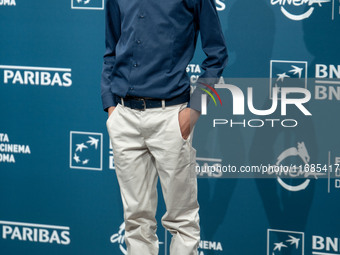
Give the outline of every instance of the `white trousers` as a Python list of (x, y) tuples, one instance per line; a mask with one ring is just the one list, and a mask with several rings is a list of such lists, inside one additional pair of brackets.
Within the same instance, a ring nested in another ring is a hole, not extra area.
[(166, 206), (166, 212), (162, 218), (162, 224), (172, 235), (170, 250), (170, 255), (196, 255), (200, 239), (199, 214), (199, 206), (197, 200), (197, 181), (195, 171), (196, 152), (192, 145), (192, 133), (187, 140), (182, 138), (178, 120), (178, 113), (186, 107), (186, 103), (181, 105), (168, 106), (164, 108), (151, 108), (143, 110), (136, 110), (119, 104), (107, 120), (107, 126), (113, 149), (115, 166), (123, 203), (125, 227), (125, 239), (128, 255), (157, 255), (159, 250), (158, 243), (158, 238), (156, 234), (157, 224), (155, 217), (157, 205), (157, 182), (159, 177)]

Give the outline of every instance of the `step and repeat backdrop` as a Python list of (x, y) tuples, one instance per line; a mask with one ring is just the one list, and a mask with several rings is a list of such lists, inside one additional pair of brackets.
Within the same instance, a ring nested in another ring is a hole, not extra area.
[[(193, 144), (197, 151), (197, 168), (201, 224), (201, 241), (198, 254), (258, 255), (329, 255), (340, 254), (340, 84), (340, 2), (336, 0), (215, 0), (229, 52), (229, 63), (210, 98), (206, 111), (196, 124)], [(84, 255), (125, 254), (123, 213), (113, 157), (105, 123), (107, 115), (102, 109), (100, 94), (100, 82), (104, 50), (104, 0), (0, 0), (0, 254), (7, 255), (35, 254)], [(194, 90), (196, 80), (203, 72), (201, 64), (205, 57), (198, 41), (196, 54), (186, 69)], [(159, 223), (160, 254), (167, 255), (171, 237), (160, 224), (160, 219), (165, 211), (164, 203), (160, 195), (157, 216)]]

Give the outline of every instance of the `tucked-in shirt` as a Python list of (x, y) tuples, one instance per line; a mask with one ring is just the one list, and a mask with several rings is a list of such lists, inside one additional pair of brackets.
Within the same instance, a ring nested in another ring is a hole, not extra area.
[[(126, 95), (162, 99), (170, 99), (190, 92), (190, 80), (186, 68), (194, 54), (199, 32), (201, 37), (202, 47), (206, 57), (201, 65), (202, 73), (198, 81), (220, 77), (226, 64), (228, 55), (225, 41), (216, 9), (214, 0), (107, 0), (105, 7), (106, 26), (105, 39), (106, 50), (104, 55), (104, 59), (101, 84), (101, 92), (103, 107), (106, 112), (109, 106), (114, 106), (118, 103), (114, 96), (125, 97)], [(200, 111), (201, 90), (196, 89), (190, 99), (189, 106), (194, 109)]]

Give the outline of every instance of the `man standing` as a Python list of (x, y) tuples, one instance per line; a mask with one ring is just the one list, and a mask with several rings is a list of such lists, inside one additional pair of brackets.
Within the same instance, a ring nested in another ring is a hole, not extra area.
[(157, 205), (157, 182), (159, 177), (166, 206), (166, 212), (162, 219), (162, 225), (173, 235), (170, 247), (170, 255), (196, 255), (200, 237), (200, 233), (197, 196), (197, 181), (195, 171), (195, 151), (192, 147), (192, 130), (200, 114), (202, 90), (197, 88), (190, 99), (190, 83), (186, 68), (193, 56), (198, 35), (200, 30), (203, 50), (207, 56), (201, 66), (204, 72), (200, 77), (197, 84), (208, 83), (213, 84), (221, 75), (227, 61), (227, 51), (214, 0), (106, 0), (106, 50), (104, 58), (101, 87), (101, 93), (104, 110), (108, 112), (107, 128), (113, 148), (116, 172), (120, 188), (124, 211), (125, 229), (125, 238), (128, 255), (158, 255), (158, 239), (156, 233), (157, 223), (155, 217)]

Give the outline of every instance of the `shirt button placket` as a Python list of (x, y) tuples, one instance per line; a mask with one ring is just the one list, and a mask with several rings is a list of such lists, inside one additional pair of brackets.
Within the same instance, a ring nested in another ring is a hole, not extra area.
[[(144, 19), (145, 17), (145, 15), (143, 11), (141, 11), (138, 16), (140, 20), (141, 19)], [(141, 45), (142, 41), (139, 39), (136, 39), (135, 41), (137, 45)], [(133, 64), (134, 67), (138, 67), (139, 66), (135, 61)], [(143, 26), (140, 22), (138, 25), (137, 23), (137, 28), (139, 27), (143, 27)], [(138, 54), (134, 54), (137, 56), (138, 56)], [(137, 38), (138, 38), (138, 34), (137, 33)], [(137, 51), (139, 50), (137, 49), (136, 49)], [(138, 33), (138, 30), (137, 31)]]
[[(138, 15), (138, 19), (136, 25), (136, 33), (135, 42), (137, 46), (138, 47), (134, 47), (134, 51), (133, 56), (134, 56), (134, 60), (132, 63), (134, 70), (131, 74), (130, 79), (131, 77), (131, 83), (134, 84), (137, 70), (136, 68), (139, 67), (140, 63), (137, 62), (142, 60), (139, 59), (139, 52), (141, 49), (140, 47), (142, 43), (141, 39), (139, 39), (140, 37), (139, 32), (143, 30), (144, 26), (142, 21), (145, 17), (145, 15), (143, 11), (140, 11)], [(134, 90), (134, 86), (133, 84), (130, 88), (130, 91)]]

